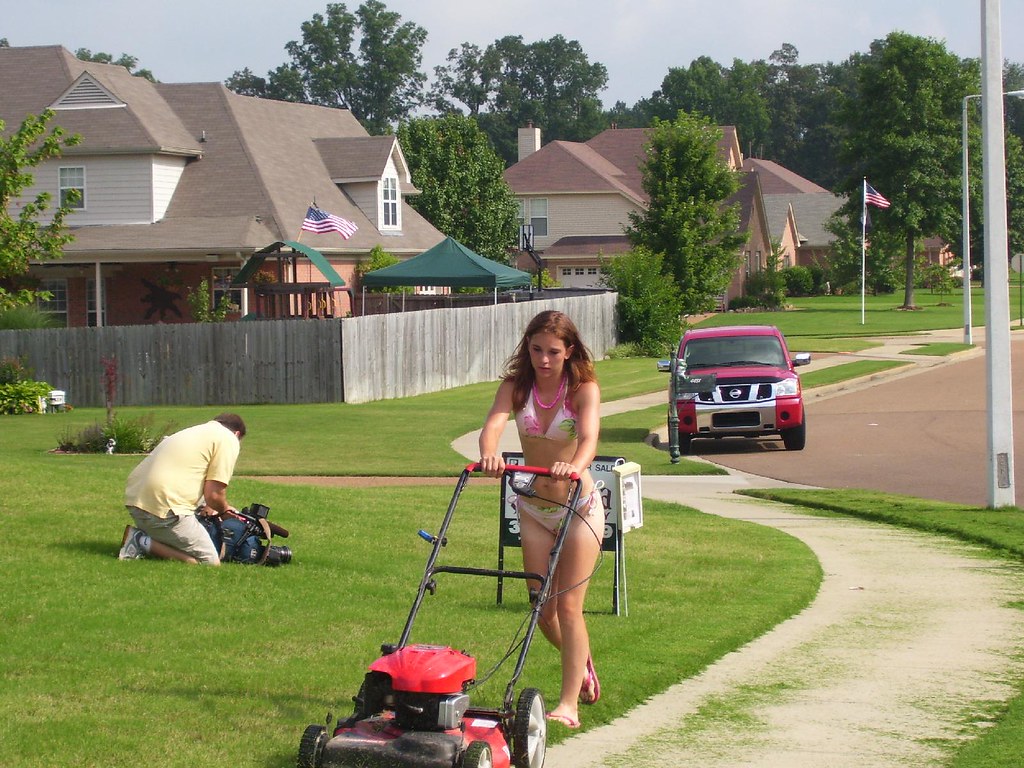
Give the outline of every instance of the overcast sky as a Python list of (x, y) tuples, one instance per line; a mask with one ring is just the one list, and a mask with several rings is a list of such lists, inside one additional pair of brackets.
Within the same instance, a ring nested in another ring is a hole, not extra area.
[[(630, 105), (656, 91), (670, 67), (684, 67), (703, 54), (729, 67), (736, 57), (746, 62), (767, 58), (785, 42), (797, 47), (802, 64), (843, 61), (850, 53), (867, 51), (872, 41), (898, 30), (943, 41), (960, 57), (981, 57), (981, 0), (649, 0), (384, 0), (387, 8), (428, 30), (422, 69), (433, 80), (433, 66), (444, 64), (448, 51), (466, 41), (483, 47), (501, 37), (520, 34), (527, 43), (560, 35), (579, 41), (590, 61), (605, 64), (609, 75), (608, 89), (600, 95), (606, 108), (619, 99)], [(301, 37), (300, 25), (327, 8), (322, 0), (0, 0), (0, 34), (13, 46), (61, 44), (73, 52), (80, 47), (117, 56), (128, 52), (163, 82), (222, 81), (246, 66), (260, 76), (288, 60), (284, 45)], [(1002, 0), (1003, 58), (1024, 64), (1024, 1)], [(353, 12), (362, 1), (345, 3)]]

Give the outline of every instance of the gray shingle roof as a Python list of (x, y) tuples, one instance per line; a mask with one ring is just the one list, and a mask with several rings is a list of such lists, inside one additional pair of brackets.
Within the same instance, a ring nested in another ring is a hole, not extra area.
[(842, 198), (827, 192), (820, 193), (764, 194), (765, 206), (773, 238), (780, 234), (788, 207), (792, 205), (802, 246), (821, 247), (829, 246), (835, 238), (825, 227), (826, 222), (844, 202)]
[[(315, 200), (322, 209), (355, 222), (360, 230), (347, 242), (337, 234), (307, 234), (305, 241), (324, 251), (364, 252), (379, 243), (398, 255), (418, 253), (442, 240), (443, 235), (406, 204), (402, 204), (402, 232), (383, 235), (331, 177), (362, 178), (375, 166), (377, 179), (383, 171), (394, 137), (370, 137), (349, 111), (235, 95), (219, 83), (157, 84), (130, 75), (126, 68), (80, 61), (62, 47), (0, 48), (0, 115), (7, 123), (7, 133), (16, 129), (22, 115), (37, 114), (60, 98), (84, 71), (126, 107), (60, 110), (54, 122), (83, 136), (83, 143), (66, 154), (97, 155), (131, 152), (190, 156), (163, 221), (154, 224), (74, 227), (75, 240), (64, 249), (66, 254), (106, 251), (170, 252), (221, 249), (252, 251), (277, 240), (296, 240), (309, 203)], [(345, 163), (359, 155), (360, 163), (353, 171), (346, 171)]]

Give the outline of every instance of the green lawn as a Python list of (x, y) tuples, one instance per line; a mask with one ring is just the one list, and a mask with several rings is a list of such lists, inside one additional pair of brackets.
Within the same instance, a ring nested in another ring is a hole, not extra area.
[[(235, 478), (230, 495), (237, 504), (259, 501), (271, 507), (271, 519), (290, 529), (294, 561), (278, 569), (231, 565), (214, 570), (158, 561), (119, 562), (114, 556), (127, 515), (119, 503), (126, 474), (138, 459), (124, 456), (59, 456), (48, 453), (63, 415), (5, 417), (0, 452), (6, 470), (0, 513), (5, 525), (4, 589), (0, 594), (0, 751), (3, 766), (212, 766), (292, 766), (304, 726), (348, 711), (367, 664), (401, 633), (428, 551), (417, 530), (437, 530), (464, 459), (452, 457), (442, 473), (452, 475), (452, 485), (355, 489), (275, 484), (252, 477)], [(588, 605), (594, 650), (603, 684), (602, 700), (584, 713), (587, 728), (610, 721), (678, 679), (692, 675), (806, 606), (816, 593), (821, 569), (805, 545), (769, 528), (716, 518), (673, 504), (646, 502), (644, 528), (629, 534), (629, 617), (611, 614), (613, 559), (606, 555), (593, 579)], [(360, 409), (270, 406), (243, 410), (255, 426), (241, 453), (250, 472), (267, 472), (318, 460), (324, 469), (346, 468), (348, 452), (329, 461), (332, 446), (310, 440), (325, 433), (323, 419), (354, 429), (384, 424), (407, 425), (391, 449), (396, 469), (408, 474), (410, 459), (434, 452), (422, 442), (446, 445), (455, 428), (427, 439), (409, 401), (375, 405), (377, 421), (357, 414)], [(513, 643), (527, 608), (523, 589), (509, 586), (503, 606), (496, 606), (493, 582), (440, 576), (438, 594), (428, 598), (413, 640), (466, 647), (479, 659), (480, 678)], [(481, 479), (465, 490), (444, 556), (447, 562), (492, 567), (496, 564), (498, 498), (496, 485)], [(538, 638), (520, 685), (538, 686), (549, 700), (557, 695), (558, 657)], [(508, 664), (472, 696), (480, 705), (496, 705), (511, 671)], [(167, 413), (185, 424), (211, 409), (178, 409)], [(65, 417), (86, 420), (102, 415), (75, 411)], [(568, 735), (556, 727), (552, 743)]]
[[(0, 419), (0, 459), (5, 469), (0, 511), (6, 534), (0, 618), (0, 762), (5, 766), (225, 765), (275, 768), (293, 765), (303, 727), (346, 712), (366, 665), (401, 632), (428, 550), (415, 531), (436, 529), (465, 460), (449, 447), (452, 439), (479, 426), (495, 387), (489, 383), (397, 401), (363, 404), (238, 407), (250, 426), (230, 495), (237, 504), (259, 501), (271, 507), (271, 518), (290, 530), (294, 562), (277, 570), (240, 566), (206, 569), (152, 561), (119, 562), (114, 556), (127, 515), (119, 503), (125, 478), (138, 457), (52, 455), (58, 434), (104, 418), (101, 409)], [(808, 605), (822, 578), (817, 561), (803, 544), (768, 527), (720, 519), (687, 508), (647, 500), (644, 527), (628, 535), (629, 617), (610, 613), (613, 564), (608, 556), (592, 579), (588, 617), (603, 688), (602, 701), (584, 712), (586, 728), (610, 721), (682, 677), (690, 676)], [(513, 586), (499, 608), (489, 582), (442, 577), (437, 595), (428, 598), (413, 641), (438, 642), (472, 650), (484, 672), (504, 654), (525, 613), (523, 594)], [(839, 491), (817, 491), (784, 500), (862, 516), (879, 509), (901, 509), (884, 522), (962, 535), (1015, 559), (1024, 553), (1018, 510), (998, 513)], [(497, 491), (481, 480), (465, 491), (445, 557), (464, 564), (493, 566), (497, 543)], [(699, 462), (668, 463), (667, 455), (638, 442), (664, 418), (664, 406), (603, 419), (601, 451), (640, 461), (646, 475), (698, 471)], [(982, 739), (963, 746), (950, 764), (963, 768), (1014, 764), (1024, 749), (1024, 700), (1017, 699)], [(261, 475), (414, 475), (451, 477), (450, 485), (352, 489), (270, 483)], [(602, 361), (598, 371), (606, 401), (665, 388), (665, 379), (648, 359)], [(538, 640), (521, 683), (556, 695), (558, 657)], [(119, 410), (125, 416), (146, 414), (181, 427), (209, 417), (221, 408), (163, 408)], [(841, 307), (811, 307), (770, 317), (777, 324), (818, 311), (823, 324), (806, 338), (826, 340)], [(872, 311), (912, 333), (929, 324), (931, 311), (887, 313), (880, 306)], [(493, 704), (510, 672), (504, 666), (473, 700)], [(552, 742), (567, 735), (556, 727)]]
[[(919, 309), (914, 311), (899, 310), (903, 300), (902, 290), (894, 294), (865, 297), (864, 323), (861, 322), (861, 296), (855, 295), (806, 297), (787, 300), (795, 311), (726, 313), (715, 315), (699, 324), (703, 326), (731, 325), (744, 323), (777, 325), (786, 336), (793, 351), (837, 351), (814, 348), (816, 339), (855, 338), (877, 335), (915, 334), (924, 331), (963, 327), (963, 298), (960, 290), (944, 297), (919, 288), (915, 293), (915, 302)], [(972, 291), (972, 318), (975, 325), (984, 324), (984, 291), (976, 285)]]

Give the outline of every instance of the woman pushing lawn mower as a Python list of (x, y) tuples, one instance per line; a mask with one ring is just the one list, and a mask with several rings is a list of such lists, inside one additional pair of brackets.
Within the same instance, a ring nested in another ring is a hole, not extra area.
[[(600, 686), (593, 665), (583, 610), (589, 578), (599, 557), (604, 525), (604, 508), (588, 469), (596, 454), (599, 429), (600, 393), (591, 358), (571, 318), (558, 311), (544, 311), (532, 319), (506, 369), (479, 438), (481, 472), (499, 478), (506, 466), (498, 451), (499, 439), (511, 414), (515, 417), (526, 466), (550, 468), (550, 477), (537, 476), (529, 492), (520, 492), (516, 499), (525, 571), (547, 576), (548, 561), (558, 530), (566, 524), (569, 528), (540, 619), (540, 630), (561, 653), (562, 679), (558, 704), (546, 716), (570, 728), (580, 727), (578, 703), (594, 704), (600, 696)], [(581, 486), (577, 508), (570, 513), (566, 505), (573, 473), (580, 477)], [(539, 583), (528, 581), (531, 597), (539, 588)]]

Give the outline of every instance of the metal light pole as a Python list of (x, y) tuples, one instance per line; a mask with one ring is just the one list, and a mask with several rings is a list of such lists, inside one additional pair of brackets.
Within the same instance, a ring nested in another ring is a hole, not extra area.
[(1013, 443), (1010, 327), (1008, 285), (1008, 252), (1004, 117), (1003, 102), (1001, 98), (1003, 62), (1000, 31), (1001, 13), (999, 0), (982, 0), (982, 41), (983, 147), (986, 327), (989, 507), (997, 508), (1015, 505)]
[[(971, 264), (969, 189), (969, 158), (968, 103), (970, 99), (981, 99), (981, 94), (964, 96), (962, 106), (962, 218), (963, 226), (962, 241), (963, 287), (964, 344), (973, 344), (972, 323)], [(1024, 97), (1024, 89), (1003, 93), (1003, 96)]]

